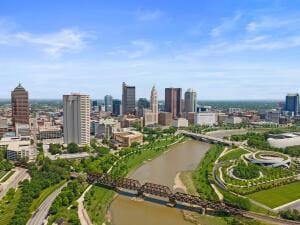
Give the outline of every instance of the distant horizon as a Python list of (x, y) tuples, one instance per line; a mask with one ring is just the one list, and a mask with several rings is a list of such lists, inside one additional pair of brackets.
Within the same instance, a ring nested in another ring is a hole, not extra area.
[[(230, 100), (222, 99), (200, 99), (202, 100), (197, 99), (198, 103), (200, 101), (228, 101), (226, 102), (235, 101), (246, 101), (244, 102), (251, 101), (264, 101), (281, 102), (286, 100), (284, 99), (228, 99)], [(43, 101), (41, 100), (50, 101), (62, 101), (62, 97), (61, 99), (57, 98), (29, 98), (29, 101)], [(0, 98), (0, 101), (9, 101), (12, 99), (8, 98)], [(104, 97), (103, 99), (99, 98), (91, 98), (91, 100), (100, 100), (104, 101)], [(164, 101), (164, 99), (158, 99), (158, 101)], [(121, 100), (121, 98), (112, 98), (114, 99)], [(136, 98), (136, 102), (138, 99), (140, 98)], [(142, 96), (141, 98), (143, 98)], [(184, 99), (183, 97), (182, 99)]]

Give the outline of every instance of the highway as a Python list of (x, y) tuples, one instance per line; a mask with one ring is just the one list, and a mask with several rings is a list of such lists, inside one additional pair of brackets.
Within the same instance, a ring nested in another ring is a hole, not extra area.
[(62, 189), (66, 186), (67, 186), (67, 183), (64, 184), (64, 185), (60, 187), (47, 197), (44, 202), (40, 205), (36, 211), (28, 222), (27, 225), (40, 225), (44, 224), (44, 222), (48, 214), (48, 212), (52, 204), (55, 199), (60, 193)]
[(15, 172), (8, 180), (2, 183), (1, 184), (2, 191), (1, 189), (0, 193), (0, 200), (4, 197), (9, 189), (12, 188), (16, 189), (21, 181), (25, 180), (30, 178), (29, 174), (28, 174), (26, 169), (18, 167), (14, 168), (16, 169), (13, 169)]

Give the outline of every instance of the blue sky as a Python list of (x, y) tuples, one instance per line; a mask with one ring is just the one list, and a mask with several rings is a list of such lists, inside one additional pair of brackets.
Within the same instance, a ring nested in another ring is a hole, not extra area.
[(164, 88), (170, 86), (196, 89), (199, 99), (283, 99), (287, 92), (300, 92), (300, 1), (290, 0), (260, 0), (252, 1), (242, 0), (160, 1), (137, 1), (63, 0), (2, 0), (0, 4), (0, 98), (10, 97), (10, 91), (20, 82), (28, 89), (31, 98), (60, 98), (65, 93), (77, 91), (90, 94), (94, 98), (102, 98), (106, 94), (110, 94), (119, 99), (121, 95), (121, 85), (123, 81), (137, 86), (137, 97), (149, 97), (152, 85), (156, 84), (161, 100), (164, 95)]

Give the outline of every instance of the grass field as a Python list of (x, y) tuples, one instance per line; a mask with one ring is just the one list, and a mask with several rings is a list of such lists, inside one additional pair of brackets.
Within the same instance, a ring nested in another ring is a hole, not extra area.
[(114, 191), (104, 188), (97, 186), (93, 186), (91, 190), (89, 191), (85, 197), (85, 201), (84, 203), (86, 208), (93, 223), (97, 225), (102, 225), (104, 221), (105, 223), (105, 218), (106, 212), (115, 193)]
[(1, 225), (5, 225), (9, 224), (10, 221), (13, 216), (18, 203), (21, 195), (21, 191), (19, 190), (17, 190), (11, 200), (7, 199), (7, 196), (4, 197), (0, 202), (0, 223)]
[(247, 151), (243, 149), (238, 148), (236, 149), (235, 149), (221, 157), (219, 161), (225, 161), (232, 160), (240, 158), (240, 156), (246, 153), (248, 153)]
[(194, 187), (193, 178), (193, 171), (182, 171), (184, 172), (180, 172), (180, 178), (184, 185), (186, 186), (187, 190), (188, 193), (194, 195), (198, 195), (198, 193), (195, 186)]
[(3, 182), (4, 182), (8, 180), (15, 172), (16, 171), (10, 171), (10, 173), (9, 171), (7, 175), (5, 175), (5, 177), (0, 181)]
[(294, 183), (293, 183), (277, 187), (271, 189), (258, 192), (246, 196), (248, 197), (267, 206), (271, 208), (275, 208), (277, 207), (296, 200), (300, 198), (300, 182), (296, 182)]
[(0, 181), (1, 179), (7, 172), (8, 171), (0, 171)]
[(30, 208), (30, 212), (34, 212), (47, 197), (53, 192), (61, 186), (67, 181), (65, 180), (53, 186), (51, 186), (42, 191), (39, 197), (33, 201), (31, 206)]

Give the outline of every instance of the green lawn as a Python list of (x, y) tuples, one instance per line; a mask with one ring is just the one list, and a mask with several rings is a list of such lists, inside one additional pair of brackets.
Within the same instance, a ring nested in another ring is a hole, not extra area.
[(53, 186), (51, 186), (42, 191), (40, 195), (37, 199), (34, 199), (32, 203), (30, 208), (30, 212), (34, 212), (42, 203), (48, 196), (61, 186), (67, 181), (65, 180)]
[(17, 190), (14, 195), (12, 199), (9, 200), (7, 194), (0, 202), (0, 223), (1, 225), (5, 225), (9, 224), (10, 221), (13, 216), (21, 195), (21, 191), (19, 190)]
[(232, 160), (240, 158), (240, 156), (246, 153), (248, 153), (247, 151), (243, 149), (238, 148), (236, 149), (235, 149), (226, 154), (220, 158), (220, 161), (225, 161)]
[(0, 171), (0, 181), (1, 179), (7, 172), (8, 171)]
[(293, 183), (277, 187), (271, 189), (258, 192), (248, 195), (246, 196), (267, 206), (271, 208), (275, 208), (284, 204), (300, 199), (300, 182), (297, 182)]
[(1, 180), (1, 182), (4, 182), (8, 180), (15, 172), (16, 171), (11, 171), (6, 175), (5, 175), (4, 179)]
[(90, 191), (86, 194), (84, 204), (93, 223), (97, 225), (102, 225), (104, 221), (105, 223), (105, 218), (106, 212), (108, 208), (115, 193), (114, 191), (101, 187), (97, 186), (93, 186)]
[(187, 190), (188, 193), (194, 195), (198, 195), (198, 193), (196, 187), (194, 186), (193, 177), (193, 171), (182, 171), (184, 172), (180, 172), (180, 178), (184, 185), (186, 186)]

